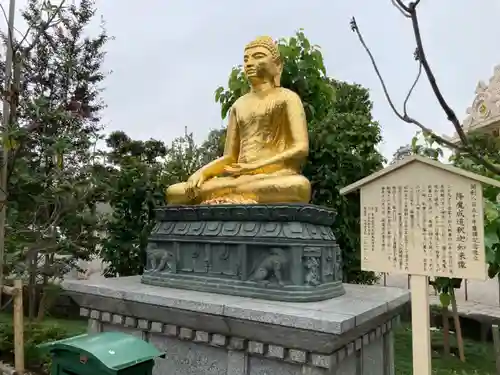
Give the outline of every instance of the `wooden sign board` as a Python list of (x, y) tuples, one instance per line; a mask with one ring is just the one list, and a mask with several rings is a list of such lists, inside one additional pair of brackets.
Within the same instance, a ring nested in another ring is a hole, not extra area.
[(420, 163), (412, 163), (361, 188), (361, 223), (362, 243), (361, 248), (363, 269), (382, 272), (475, 279), (485, 279), (487, 275), (484, 247), (484, 239), (482, 187), (477, 181)]
[(487, 268), (485, 260), (482, 183), (488, 183), (500, 186), (499, 182), (447, 165), (417, 156), (410, 156), (391, 166), (341, 190), (341, 195), (360, 188), (361, 192), (361, 245), (362, 269), (371, 271), (439, 277), (478, 279), (484, 280), (487, 276)]
[(339, 193), (346, 194), (360, 189), (361, 201), (361, 242), (362, 270), (406, 274), (410, 275), (413, 354), (413, 374), (431, 375), (430, 323), (428, 285), (428, 276), (476, 279), (487, 279), (487, 268), (485, 260), (482, 183), (500, 187), (500, 182), (422, 157), (413, 155), (406, 158), (397, 163), (342, 189)]

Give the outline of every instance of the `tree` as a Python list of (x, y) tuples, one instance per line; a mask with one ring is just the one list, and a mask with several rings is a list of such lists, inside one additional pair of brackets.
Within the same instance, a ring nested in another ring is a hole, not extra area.
[(101, 258), (110, 265), (106, 269), (106, 276), (124, 276), (141, 274), (145, 263), (145, 251), (150, 234), (155, 224), (155, 209), (165, 204), (165, 190), (168, 185), (184, 181), (201, 166), (204, 158), (216, 152), (217, 141), (201, 147), (194, 142), (193, 134), (185, 130), (184, 136), (176, 138), (169, 147), (157, 140), (140, 141), (131, 139), (123, 132), (113, 132), (106, 141), (110, 150), (107, 155), (106, 176), (105, 183), (107, 194), (106, 198), (111, 207), (111, 214), (107, 217), (104, 227), (106, 235), (101, 252)]
[(201, 158), (202, 156), (201, 164), (204, 165), (210, 162), (223, 155), (226, 136), (226, 131), (224, 127), (219, 129), (214, 129), (210, 131), (206, 140), (202, 144), (200, 148)]
[[(188, 132), (186, 127), (184, 136), (174, 139), (167, 151), (165, 163), (165, 172), (168, 185), (185, 181), (197, 170), (203, 165), (203, 161), (204, 155), (201, 148), (196, 143), (194, 139), (193, 134)], [(207, 157), (213, 154), (211, 153), (217, 152), (217, 141), (214, 141), (214, 144), (206, 145), (204, 147)]]
[[(303, 102), (309, 127), (310, 147), (309, 159), (303, 173), (312, 183), (312, 203), (333, 208), (337, 211), (337, 219), (333, 229), (343, 253), (344, 261), (344, 274), (347, 281), (371, 283), (376, 279), (374, 273), (360, 272), (360, 259), (359, 197), (355, 194), (347, 196), (339, 196), (339, 189), (364, 177), (382, 168), (384, 159), (375, 146), (381, 141), (380, 128), (371, 115), (372, 104), (367, 90), (359, 85), (334, 80), (327, 76), (320, 47), (310, 43), (301, 29), (294, 37), (279, 40), (278, 44), (284, 64), (281, 82), (283, 87), (291, 89), (299, 95)], [(226, 88), (220, 86), (215, 93), (215, 100), (221, 104), (221, 114), (224, 119), (235, 101), (249, 90), (249, 86), (243, 75), (242, 66), (233, 68)], [(221, 153), (221, 139), (213, 133), (210, 142), (214, 145), (213, 149), (218, 149)]]
[[(24, 132), (28, 133), (36, 127), (33, 123), (24, 128), (17, 126), (17, 112), (19, 104), (19, 96), (21, 89), (21, 72), (24, 62), (42, 34), (46, 32), (54, 23), (65, 0), (57, 7), (48, 6), (44, 3), (39, 15), (45, 11), (48, 19), (38, 18), (36, 33), (31, 33), (32, 39), (28, 42), (33, 23), (29, 25), (28, 30), (18, 43), (14, 34), (17, 30), (14, 25), (15, 9), (15, 2), (11, 1), (9, 5), (9, 17), (3, 5), (2, 10), (6, 17), (8, 30), (6, 34), (0, 31), (0, 34), (4, 42), (6, 51), (5, 56), (5, 62), (1, 64), (2, 72), (0, 79), (3, 90), (2, 101), (3, 105), (1, 118), (2, 128), (0, 183), (0, 285), (4, 284), (5, 250), (5, 234), (7, 213), (8, 187), (8, 180), (13, 166), (9, 167), (9, 161), (12, 156), (12, 146), (17, 142), (12, 142), (11, 138), (16, 132), (18, 137)], [(1, 303), (1, 292), (0, 294), (0, 305)]]
[(329, 115), (317, 124), (310, 126), (310, 154), (303, 173), (311, 181), (313, 190), (312, 203), (334, 208), (337, 213), (337, 218), (333, 229), (340, 247), (343, 251), (343, 261), (345, 280), (349, 282), (371, 283), (377, 280), (372, 272), (360, 272), (360, 202), (358, 194), (351, 194), (347, 196), (339, 196), (339, 189), (373, 173), (383, 167), (384, 157), (375, 149), (382, 139), (378, 123), (373, 120), (371, 114), (372, 105), (369, 99), (368, 91), (360, 86), (336, 81), (334, 85), (336, 92), (335, 98), (332, 102)]
[[(18, 272), (28, 271), (31, 288), (40, 278), (45, 289), (50, 278), (60, 277), (80, 258), (87, 258), (95, 253), (99, 240), (96, 234), (99, 227), (99, 219), (95, 212), (95, 205), (102, 195), (95, 160), (95, 144), (100, 136), (100, 112), (104, 105), (100, 97), (101, 83), (105, 77), (101, 67), (105, 54), (103, 49), (109, 38), (104, 28), (97, 36), (86, 36), (84, 30), (96, 14), (92, 0), (83, 0), (77, 5), (48, 7), (45, 1), (30, 0), (22, 15), (29, 27), (26, 36), (14, 44), (15, 50), (13, 87), (9, 93), (10, 108), (8, 121), (2, 132), (3, 146), (6, 151), (8, 206), (7, 242), (11, 263)], [(38, 313), (39, 319), (44, 315), (44, 305), (42, 302)], [(30, 300), (30, 315), (33, 315), (33, 299)], [(28, 267), (20, 267), (19, 260)]]
[(106, 142), (107, 146), (111, 149), (108, 155), (106, 186), (107, 194), (106, 199), (111, 207), (111, 214), (107, 217), (104, 227), (105, 236), (100, 254), (103, 261), (109, 264), (106, 270), (106, 276), (127, 276), (141, 274), (145, 263), (144, 255), (150, 233), (155, 224), (155, 209), (165, 203), (164, 193), (165, 188), (164, 177), (164, 159), (167, 153), (167, 149), (161, 141), (154, 140), (142, 141), (132, 140), (123, 132), (119, 131), (111, 133)]

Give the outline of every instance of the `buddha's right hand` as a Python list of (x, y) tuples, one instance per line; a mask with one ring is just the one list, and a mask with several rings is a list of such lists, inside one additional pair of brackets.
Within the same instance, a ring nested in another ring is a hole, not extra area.
[(187, 181), (186, 191), (189, 197), (192, 199), (196, 198), (198, 194), (199, 189), (205, 180), (206, 179), (204, 175), (199, 171), (193, 174)]

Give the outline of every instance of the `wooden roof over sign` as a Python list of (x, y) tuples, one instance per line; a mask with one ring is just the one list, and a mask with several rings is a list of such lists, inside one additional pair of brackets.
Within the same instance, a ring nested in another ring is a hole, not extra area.
[(479, 175), (451, 165), (442, 163), (428, 158), (417, 155), (412, 155), (406, 157), (398, 162), (368, 176), (356, 182), (341, 189), (339, 194), (344, 195), (360, 189), (365, 185), (369, 184), (375, 180), (387, 175), (412, 163), (422, 163), (432, 167), (444, 170), (444, 171), (486, 184), (500, 188), (500, 181)]

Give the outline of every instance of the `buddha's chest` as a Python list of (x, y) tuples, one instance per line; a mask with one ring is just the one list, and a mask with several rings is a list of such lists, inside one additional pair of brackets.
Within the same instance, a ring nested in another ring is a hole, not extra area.
[(276, 133), (281, 128), (281, 124), (286, 120), (286, 105), (285, 101), (278, 98), (270, 98), (266, 100), (256, 98), (252, 98), (241, 104), (245, 104), (238, 108), (237, 115), (237, 121), (241, 136), (255, 136), (260, 135), (265, 137)]

